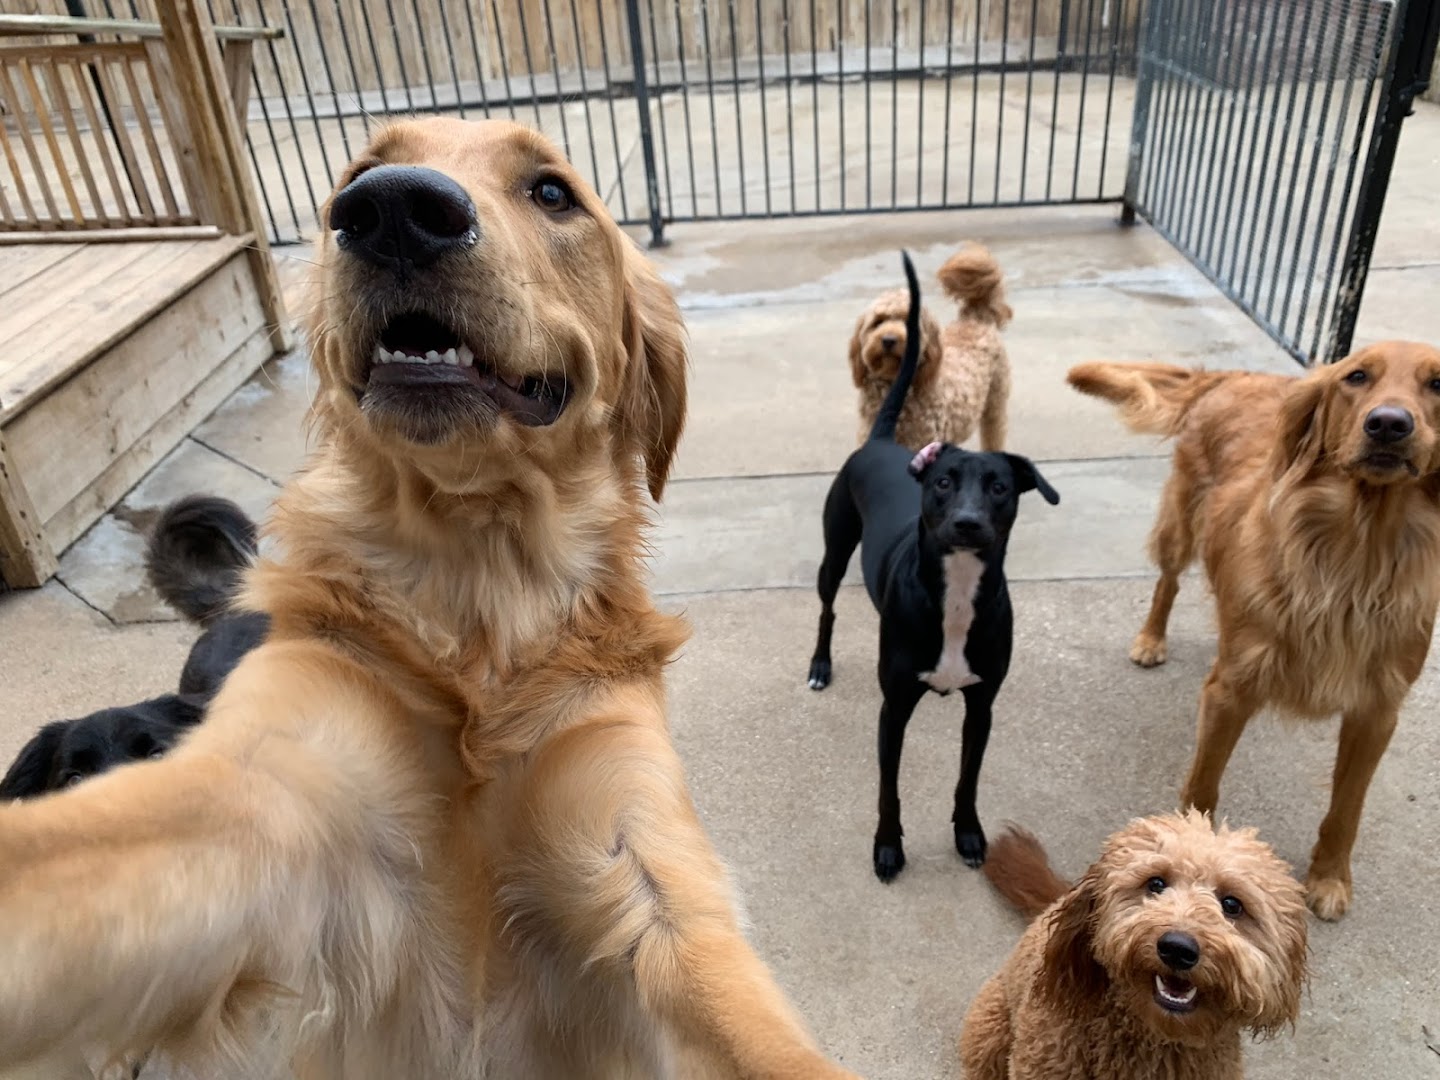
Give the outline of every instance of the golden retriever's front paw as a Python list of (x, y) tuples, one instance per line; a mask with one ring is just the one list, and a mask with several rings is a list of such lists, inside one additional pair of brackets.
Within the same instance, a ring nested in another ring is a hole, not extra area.
[(1163, 664), (1167, 658), (1167, 646), (1164, 638), (1156, 639), (1143, 632), (1136, 637), (1129, 653), (1130, 660), (1142, 668), (1151, 668)]
[(1352, 898), (1352, 887), (1349, 882), (1334, 878), (1319, 878), (1311, 876), (1307, 882), (1307, 902), (1310, 908), (1319, 919), (1326, 921), (1338, 921), (1347, 911)]

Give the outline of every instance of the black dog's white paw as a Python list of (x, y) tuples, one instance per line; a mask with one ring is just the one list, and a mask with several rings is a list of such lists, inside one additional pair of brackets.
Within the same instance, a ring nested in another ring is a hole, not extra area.
[(830, 684), (832, 676), (832, 667), (830, 659), (812, 659), (808, 681), (808, 686), (813, 690), (819, 691), (825, 689)]
[(877, 877), (882, 883), (890, 884), (905, 866), (906, 860), (902, 845), (898, 841), (893, 844), (882, 843), (877, 841), (874, 848), (873, 856), (874, 870)]
[(978, 826), (972, 830), (962, 830), (957, 828), (955, 834), (956, 848), (966, 865), (971, 868), (980, 868), (984, 863), (987, 851), (987, 842), (982, 830)]

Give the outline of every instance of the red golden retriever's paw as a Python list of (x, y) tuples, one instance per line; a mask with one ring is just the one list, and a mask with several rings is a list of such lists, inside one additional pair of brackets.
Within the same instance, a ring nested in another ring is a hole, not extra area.
[(1319, 919), (1332, 922), (1337, 921), (1344, 916), (1350, 905), (1352, 897), (1352, 885), (1348, 882), (1333, 878), (1317, 878), (1312, 876), (1307, 881), (1306, 889), (1308, 906)]
[(1129, 657), (1134, 663), (1143, 668), (1152, 668), (1165, 663), (1168, 655), (1166, 642), (1164, 638), (1156, 639), (1147, 634), (1143, 633), (1137, 636), (1130, 649)]

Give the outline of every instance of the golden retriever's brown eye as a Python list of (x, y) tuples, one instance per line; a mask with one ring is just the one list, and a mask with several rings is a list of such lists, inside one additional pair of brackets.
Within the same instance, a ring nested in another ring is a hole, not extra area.
[(1229, 918), (1235, 919), (1244, 914), (1244, 908), (1242, 903), (1236, 897), (1227, 895), (1220, 900), (1223, 913)]
[(1348, 384), (1354, 386), (1364, 385), (1368, 378), (1368, 373), (1363, 369), (1356, 369), (1345, 376), (1344, 381)]
[(1147, 891), (1153, 894), (1159, 894), (1164, 892), (1167, 887), (1167, 884), (1164, 878), (1159, 876), (1154, 876), (1146, 882)]
[(1428, 388), (1433, 392), (1440, 393), (1440, 377), (1432, 378), (1428, 383)]
[(552, 213), (562, 213), (573, 208), (575, 204), (573, 194), (565, 183), (559, 180), (551, 178), (539, 180), (531, 190), (531, 198), (540, 207)]

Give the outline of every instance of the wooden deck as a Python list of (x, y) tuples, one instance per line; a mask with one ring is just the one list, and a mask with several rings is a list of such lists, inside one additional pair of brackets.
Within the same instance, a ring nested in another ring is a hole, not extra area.
[(32, 544), (60, 553), (273, 352), (267, 320), (247, 264), (248, 238), (230, 236), (203, 240), (0, 245), (0, 371), (0, 482), (8, 482)]

